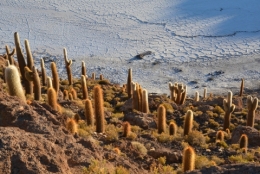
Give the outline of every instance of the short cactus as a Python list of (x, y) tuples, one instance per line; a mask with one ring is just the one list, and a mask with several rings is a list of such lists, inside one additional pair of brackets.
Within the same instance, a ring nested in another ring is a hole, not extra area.
[(169, 127), (169, 135), (171, 135), (175, 136), (177, 132), (177, 126), (174, 122), (170, 122)]
[(124, 137), (128, 137), (130, 135), (131, 131), (131, 126), (129, 122), (124, 122), (123, 125), (124, 130), (123, 131), (123, 135)]
[(207, 88), (204, 88), (203, 99), (206, 99), (207, 97)]
[(240, 148), (243, 149), (244, 153), (247, 153), (248, 142), (248, 138), (246, 134), (242, 134), (239, 141)]
[(157, 113), (158, 124), (157, 125), (158, 133), (160, 134), (164, 132), (166, 132), (166, 110), (164, 106), (162, 105), (161, 104), (158, 108)]
[(69, 98), (68, 90), (64, 90), (63, 93), (63, 100), (68, 100)]
[(88, 98), (88, 90), (86, 81), (86, 77), (83, 75), (81, 75), (81, 80), (82, 90), (83, 98), (81, 99), (85, 99), (84, 100)]
[(72, 71), (71, 70), (72, 60), (68, 60), (67, 56), (67, 52), (66, 48), (63, 48), (64, 57), (66, 69), (68, 77), (69, 85), (72, 85)]
[(77, 98), (77, 91), (72, 87), (70, 90), (71, 95), (72, 93), (73, 100), (76, 100)]
[(199, 92), (197, 90), (195, 93), (194, 101), (197, 102), (199, 101)]
[(41, 72), (42, 76), (42, 85), (45, 86), (46, 86), (46, 80), (47, 82), (46, 76), (47, 78), (46, 71), (43, 58), (41, 58), (41, 68), (42, 74)]
[(233, 95), (231, 91), (230, 92), (229, 90), (227, 99), (224, 99), (223, 102), (225, 112), (224, 119), (224, 125), (223, 130), (227, 130), (225, 129), (229, 128), (230, 124), (231, 115), (234, 111), (235, 110), (235, 106), (236, 105), (232, 104), (232, 95)]
[(35, 67), (33, 67), (33, 81), (34, 87), (33, 85), (34, 93), (34, 100), (40, 100), (41, 96), (41, 85), (39, 76), (37, 71)]
[(52, 107), (54, 110), (58, 111), (57, 95), (56, 91), (53, 87), (49, 87), (51, 88), (48, 88), (47, 93), (47, 97), (48, 105)]
[(78, 126), (75, 120), (73, 119), (68, 119), (67, 124), (66, 122), (66, 127), (70, 133), (74, 134), (78, 132)]
[(183, 172), (190, 171), (194, 170), (195, 168), (195, 152), (193, 148), (189, 146), (190, 147), (185, 148), (183, 152), (183, 163), (182, 161)]
[(20, 98), (21, 100), (26, 101), (26, 99), (22, 86), (19, 73), (17, 68), (13, 65), (9, 65), (9, 66), (5, 68), (5, 79), (7, 84), (9, 95), (14, 96), (16, 96)]
[(99, 86), (95, 86), (94, 89), (94, 107), (95, 111), (96, 125), (96, 132), (101, 133), (103, 133), (105, 130), (105, 125), (104, 108), (103, 93), (101, 87)]
[(254, 97), (256, 98), (252, 98), (252, 96), (248, 96), (247, 99), (248, 114), (247, 115), (247, 121), (246, 125), (252, 127), (254, 127), (255, 116), (255, 112), (257, 108), (258, 104), (258, 98)]
[(218, 132), (217, 130), (216, 137), (216, 142), (220, 142), (224, 141), (224, 132), (220, 130)]
[(85, 101), (85, 111), (84, 111), (87, 124), (88, 125), (89, 125), (93, 126), (94, 124), (94, 114), (92, 105), (91, 100), (87, 99)]
[(190, 110), (188, 110), (186, 114), (185, 120), (184, 123), (184, 136), (189, 134), (191, 132), (193, 125), (193, 112)]

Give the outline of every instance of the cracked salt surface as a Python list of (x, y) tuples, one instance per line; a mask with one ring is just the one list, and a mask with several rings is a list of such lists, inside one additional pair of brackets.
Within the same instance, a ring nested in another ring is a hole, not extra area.
[[(260, 23), (259, 12), (260, 4), (259, 0), (246, 1), (242, 0), (218, 1), (197, 0), (193, 1), (183, 0), (133, 0), (129, 1), (121, 0), (91, 0), (87, 1), (81, 0), (33, 0), (29, 1), (23, 0), (1, 0), (0, 5), (0, 53), (5, 53), (5, 44), (14, 46), (13, 36), (14, 32), (18, 31), (22, 42), (26, 39), (30, 40), (31, 49), (36, 60), (36, 66), (40, 67), (40, 57), (48, 57), (56, 61), (60, 76), (64, 78), (66, 73), (62, 52), (63, 47), (67, 48), (69, 58), (74, 59), (73, 66), (74, 76), (79, 77), (81, 61), (85, 60), (88, 76), (94, 71), (98, 76), (101, 72), (107, 78), (116, 83), (126, 83), (128, 67), (133, 69), (133, 80), (138, 82), (150, 92), (168, 93), (168, 82), (180, 82), (188, 84), (188, 93), (193, 94), (195, 90), (203, 91), (203, 87), (207, 87), (209, 92), (226, 93), (227, 89), (239, 88), (241, 78), (245, 78), (245, 87), (252, 88), (259, 87), (259, 78), (260, 72), (259, 68), (260, 48)], [(146, 51), (154, 52), (140, 60), (133, 58), (138, 54)], [(216, 76), (209, 77), (208, 74), (223, 70), (224, 73)], [(45, 63), (48, 68), (49, 63)]]

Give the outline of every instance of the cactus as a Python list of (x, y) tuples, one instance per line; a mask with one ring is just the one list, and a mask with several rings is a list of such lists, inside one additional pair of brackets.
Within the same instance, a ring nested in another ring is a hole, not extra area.
[(27, 81), (33, 81), (33, 72), (26, 66), (24, 67), (25, 77)]
[(193, 125), (193, 112), (190, 110), (188, 110), (186, 114), (185, 120), (184, 123), (184, 136), (189, 134), (191, 132)]
[(170, 95), (170, 99), (175, 102), (176, 101), (175, 98), (176, 96), (175, 89), (174, 85), (170, 82), (169, 83)]
[(49, 87), (47, 91), (47, 97), (48, 105), (52, 107), (54, 110), (58, 111), (59, 107), (58, 109), (57, 96), (56, 90), (52, 87)]
[(175, 136), (177, 132), (177, 126), (174, 122), (170, 122), (169, 127), (169, 134)]
[(72, 93), (73, 100), (76, 100), (77, 98), (77, 94), (76, 90), (72, 87), (70, 90), (71, 95)]
[(142, 92), (142, 112), (145, 113), (149, 113), (149, 109), (148, 98), (148, 93), (146, 89), (145, 88)]
[(88, 98), (88, 91), (86, 81), (86, 77), (83, 75), (81, 75), (81, 80), (82, 88), (83, 98), (84, 100)]
[(93, 109), (92, 105), (91, 100), (87, 99), (85, 101), (85, 116), (87, 124), (88, 125), (89, 125), (93, 126), (94, 124), (94, 116)]
[(182, 161), (183, 172), (190, 171), (194, 170), (195, 168), (195, 152), (193, 148), (189, 146), (190, 147), (185, 148), (183, 152), (183, 163)]
[(105, 130), (105, 125), (104, 108), (103, 93), (101, 87), (99, 86), (95, 86), (94, 89), (94, 106), (95, 110), (96, 126), (96, 132), (101, 133), (103, 133)]
[(35, 67), (33, 67), (33, 73), (32, 71), (33, 75), (33, 81), (34, 87), (33, 85), (34, 89), (33, 87), (34, 91), (34, 100), (40, 100), (41, 96), (41, 85), (39, 76), (37, 71)]
[(9, 95), (13, 96), (17, 96), (19, 98), (24, 101), (26, 101), (25, 95), (23, 90), (21, 82), (19, 73), (17, 68), (13, 65), (10, 65), (5, 68), (5, 79), (7, 84)]
[(82, 61), (82, 65), (81, 74), (82, 75), (85, 77), (86, 77), (86, 70), (85, 63), (86, 62)]
[(70, 92), (68, 95), (69, 96), (69, 100), (71, 100), (72, 102), (73, 98), (73, 96)]
[(72, 85), (72, 71), (71, 70), (72, 60), (68, 60), (67, 56), (67, 52), (66, 48), (63, 48), (64, 57), (66, 69), (68, 77), (69, 85)]
[(186, 85), (182, 88), (184, 88), (184, 91), (181, 95), (181, 99), (179, 104), (182, 105), (185, 103), (187, 94), (187, 86)]
[(74, 119), (76, 123), (80, 123), (79, 122), (81, 118), (80, 115), (76, 113), (73, 117), (73, 119)]
[(128, 71), (127, 86), (128, 99), (129, 98), (133, 97), (132, 96), (132, 87), (131, 89), (132, 85), (131, 87), (132, 79), (132, 70), (131, 67)]
[(252, 98), (252, 96), (248, 96), (247, 99), (248, 114), (247, 115), (247, 121), (246, 125), (252, 127), (254, 127), (255, 116), (255, 112), (258, 105), (258, 98), (254, 97), (256, 98)]
[(47, 89), (53, 87), (52, 83), (52, 79), (49, 77), (47, 77)]
[(199, 101), (199, 92), (197, 90), (195, 93), (194, 101), (197, 102)]
[(137, 86), (135, 82), (133, 85), (133, 100), (132, 104), (133, 104), (132, 108), (136, 110), (139, 110), (139, 104), (138, 101), (139, 103), (138, 98), (138, 93), (136, 89), (137, 89)]
[(63, 100), (68, 100), (69, 99), (69, 95), (67, 90), (64, 90), (63, 93)]
[(29, 43), (29, 42), (26, 38), (25, 43), (25, 47), (27, 55), (27, 65), (30, 70), (32, 70), (32, 69), (34, 65), (34, 63), (31, 51)]
[(95, 74), (93, 71), (92, 75), (92, 79), (95, 80), (96, 79)]
[(216, 142), (219, 142), (224, 141), (224, 132), (220, 130), (218, 132), (217, 130), (216, 137)]
[(19, 66), (20, 71), (22, 76), (22, 80), (25, 80), (24, 69), (24, 68), (26, 65), (26, 63), (21, 49), (20, 42), (19, 34), (16, 31), (14, 34), (14, 37), (16, 49), (17, 58)]
[(185, 91), (183, 87), (183, 84), (178, 84), (176, 88), (175, 86), (175, 89), (177, 94), (176, 103), (179, 104), (180, 104), (181, 100), (182, 93), (186, 92)]
[(100, 80), (103, 80), (104, 78), (102, 74), (100, 74)]
[(240, 94), (238, 95), (242, 97), (244, 89), (244, 79), (241, 79), (240, 93)]
[(124, 128), (123, 131), (123, 135), (124, 137), (128, 137), (130, 135), (131, 131), (131, 127), (130, 123), (126, 121), (125, 123), (124, 121), (123, 128)]
[(247, 153), (248, 142), (248, 138), (246, 134), (242, 134), (239, 141), (240, 148), (242, 149), (244, 153)]
[(158, 126), (157, 124), (158, 133), (161, 134), (162, 132), (166, 132), (166, 110), (164, 106), (163, 105), (159, 105), (157, 112)]
[(42, 78), (42, 85), (45, 86), (46, 86), (46, 79), (47, 75), (46, 77), (46, 71), (43, 58), (41, 58), (41, 64)]
[(67, 124), (66, 122), (66, 127), (70, 133), (74, 134), (78, 132), (77, 124), (75, 120), (73, 119), (68, 119)]
[(232, 103), (232, 95), (233, 95), (231, 91), (229, 91), (228, 94), (228, 98), (223, 100), (223, 103), (225, 112), (224, 121), (224, 125), (223, 130), (227, 130), (225, 129), (229, 128), (230, 124), (230, 122), (232, 111), (233, 113), (235, 109), (235, 105), (233, 104)]
[(6, 45), (5, 48), (6, 48), (6, 52), (7, 60), (9, 60), (9, 63), (12, 65), (14, 65), (14, 60), (12, 56), (15, 54), (16, 49), (14, 48), (12, 52), (10, 53), (9, 47)]
[(51, 62), (51, 68), (53, 80), (53, 87), (55, 90), (57, 94), (59, 90), (59, 78), (55, 62)]
[(142, 111), (142, 104), (143, 98), (142, 100), (143, 95), (142, 97), (143, 93), (142, 95), (142, 89), (139, 85), (138, 92), (138, 97), (139, 109), (137, 110)]
[(206, 99), (207, 97), (207, 88), (204, 88), (203, 99)]

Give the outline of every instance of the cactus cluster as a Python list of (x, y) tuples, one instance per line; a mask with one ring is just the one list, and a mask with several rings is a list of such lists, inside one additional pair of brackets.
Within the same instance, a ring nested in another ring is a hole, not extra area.
[(187, 92), (187, 86), (182, 84), (183, 83), (176, 83), (172, 84), (170, 81), (169, 85), (170, 93), (171, 100), (175, 102), (176, 104), (181, 105), (185, 103)]

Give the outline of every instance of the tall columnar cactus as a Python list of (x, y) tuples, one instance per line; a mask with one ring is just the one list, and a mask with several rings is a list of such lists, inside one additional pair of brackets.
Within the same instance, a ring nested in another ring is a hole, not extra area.
[(176, 89), (177, 96), (176, 101), (177, 104), (180, 104), (181, 100), (181, 97), (182, 95), (185, 91), (184, 87), (183, 89), (183, 84), (178, 84), (177, 88)]
[(246, 134), (242, 134), (239, 141), (240, 147), (242, 150), (243, 148), (243, 152), (246, 153), (247, 153), (248, 142), (248, 138)]
[(85, 116), (87, 124), (88, 125), (94, 126), (94, 114), (92, 105), (91, 100), (87, 99), (85, 101)]
[(142, 94), (142, 112), (145, 113), (149, 113), (149, 108), (148, 97), (148, 93), (146, 89), (143, 89)]
[(83, 99), (84, 100), (88, 98), (88, 91), (87, 87), (86, 78), (84, 75), (81, 75), (81, 83), (82, 87)]
[(194, 101), (197, 102), (199, 101), (199, 92), (197, 90), (195, 93)]
[(95, 111), (96, 125), (96, 132), (101, 133), (103, 133), (105, 130), (105, 124), (104, 109), (104, 105), (103, 94), (102, 90), (100, 86), (95, 86), (94, 89), (94, 107)]
[(33, 92), (32, 87), (30, 82), (26, 80), (25, 75), (24, 67), (26, 66), (26, 63), (21, 49), (20, 42), (19, 34), (16, 31), (14, 34), (15, 45), (16, 47), (17, 60), (18, 60), (19, 67), (22, 77), (22, 81), (24, 82), (25, 86), (25, 90), (26, 94), (30, 94), (30, 96)]
[(169, 83), (170, 97), (171, 100), (175, 102), (176, 101), (176, 97), (175, 99), (176, 95), (175, 87), (170, 81)]
[(92, 79), (95, 80), (96, 78), (96, 76), (94, 72), (92, 74)]
[(82, 62), (81, 75), (84, 75), (82, 76), (86, 77), (86, 69), (85, 62), (83, 60)]
[(52, 107), (54, 110), (58, 111), (59, 107), (58, 109), (57, 96), (56, 90), (52, 87), (49, 87), (47, 91), (47, 97), (48, 105)]
[(216, 142), (220, 142), (224, 141), (224, 132), (220, 130), (218, 132), (217, 130), (216, 137)]
[(123, 131), (123, 135), (124, 137), (128, 137), (130, 135), (131, 131), (131, 127), (130, 123), (126, 121), (125, 123), (124, 121), (123, 128), (124, 128)]
[(132, 104), (133, 104), (132, 108), (136, 110), (139, 110), (139, 104), (138, 97), (137, 86), (135, 82), (133, 85), (133, 100)]
[(22, 87), (19, 73), (17, 68), (13, 65), (9, 65), (9, 66), (5, 68), (5, 79), (7, 84), (9, 95), (14, 96), (16, 96), (20, 98), (21, 100), (26, 101), (26, 98)]
[(143, 91), (140, 85), (138, 88), (138, 92), (137, 90), (138, 94), (138, 99), (139, 107), (139, 111), (142, 111), (142, 107), (143, 97), (142, 91)]
[(157, 126), (158, 133), (161, 134), (162, 132), (166, 132), (166, 110), (164, 106), (163, 105), (159, 105), (157, 112), (158, 125)]
[(184, 91), (181, 95), (181, 99), (179, 104), (182, 105), (185, 103), (187, 94), (187, 86), (186, 85), (182, 88), (184, 88)]
[(203, 99), (206, 99), (207, 97), (207, 88), (204, 88)]
[(254, 127), (255, 116), (255, 112), (257, 108), (258, 104), (258, 98), (254, 97), (256, 98), (252, 98), (252, 96), (248, 96), (247, 99), (248, 114), (247, 115), (247, 121), (246, 125), (252, 127)]
[(239, 96), (242, 96), (243, 95), (244, 87), (244, 79), (241, 79), (240, 93)]
[(132, 84), (131, 86), (132, 80), (132, 70), (131, 67), (128, 71), (127, 86), (128, 99), (129, 98), (133, 97), (132, 96)]
[(191, 132), (193, 125), (193, 112), (190, 110), (188, 110), (186, 114), (185, 120), (184, 123), (184, 136), (189, 134)]
[(56, 92), (57, 94), (59, 90), (59, 78), (55, 62), (51, 62), (51, 68), (53, 80), (53, 86)]
[(189, 146), (190, 147), (186, 147), (183, 152), (183, 163), (182, 161), (183, 172), (190, 171), (194, 170), (195, 168), (195, 152), (193, 148)]
[(16, 49), (14, 48), (12, 52), (10, 53), (9, 47), (7, 45), (5, 46), (6, 50), (6, 56), (8, 61), (9, 59), (9, 63), (12, 65), (14, 65), (14, 60), (12, 56), (15, 54)]
[(42, 85), (45, 86), (46, 86), (46, 83), (47, 79), (45, 78), (47, 78), (45, 66), (43, 57), (42, 59), (41, 57), (41, 64), (42, 78)]
[(177, 126), (174, 122), (170, 122), (169, 127), (169, 134), (175, 136), (177, 132)]
[(41, 96), (41, 85), (39, 76), (37, 71), (35, 67), (33, 67), (33, 72), (32, 70), (33, 74), (33, 78), (34, 90), (34, 100), (40, 100)]
[(64, 57), (66, 69), (68, 77), (69, 85), (72, 85), (72, 71), (71, 70), (72, 60), (68, 60), (67, 56), (67, 52), (66, 48), (63, 48)]
[(223, 130), (225, 130), (230, 127), (230, 123), (231, 115), (234, 111), (235, 110), (235, 106), (236, 105), (232, 104), (232, 95), (233, 95), (231, 91), (230, 92), (229, 90), (227, 99), (225, 99), (223, 100), (223, 104), (225, 112), (224, 121), (224, 125)]
[(27, 57), (27, 66), (31, 71), (33, 69), (34, 63), (31, 51), (29, 43), (29, 42), (26, 38), (25, 42), (25, 46)]

